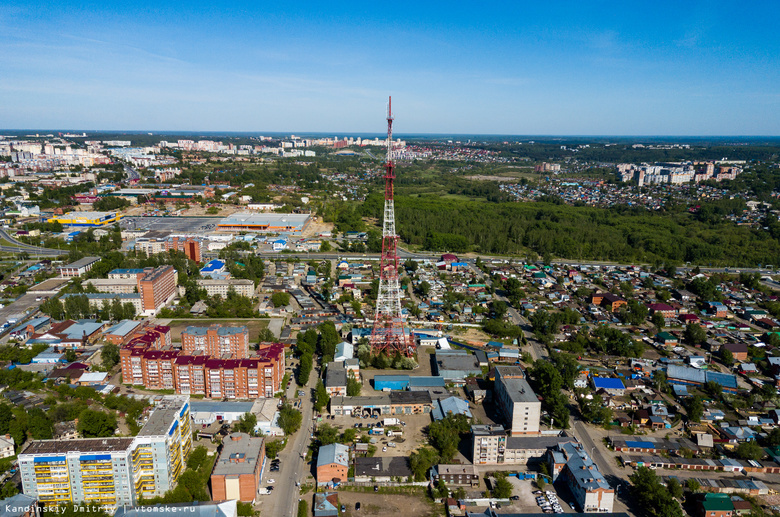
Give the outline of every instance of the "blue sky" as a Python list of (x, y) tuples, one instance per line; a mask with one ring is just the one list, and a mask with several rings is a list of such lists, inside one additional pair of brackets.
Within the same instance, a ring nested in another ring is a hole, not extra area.
[(42, 3), (4, 0), (0, 15), (0, 127), (146, 130), (330, 132), (383, 132), (387, 95), (392, 95), (398, 133), (460, 133), (558, 135), (780, 135), (780, 2), (644, 2), (532, 2), (353, 2), (220, 3), (212, 2), (78, 2), (54, 0)]

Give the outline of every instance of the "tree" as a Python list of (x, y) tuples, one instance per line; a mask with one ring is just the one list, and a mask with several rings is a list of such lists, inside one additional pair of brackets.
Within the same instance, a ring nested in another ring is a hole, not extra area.
[(48, 439), (52, 439), (54, 429), (52, 421), (48, 417), (40, 408), (31, 408), (28, 412), (28, 429), (32, 437), (37, 440)]
[(597, 394), (590, 399), (583, 397), (578, 399), (582, 416), (587, 422), (598, 424), (602, 424), (610, 422), (612, 418), (612, 412), (610, 408), (603, 406), (603, 401), (601, 396)]
[(706, 332), (704, 328), (697, 324), (693, 323), (688, 323), (684, 333), (684, 337), (687, 342), (692, 345), (698, 345), (706, 341)]
[(430, 284), (426, 281), (422, 281), (418, 286), (417, 290), (422, 297), (426, 297), (429, 295), (430, 291)]
[(720, 398), (723, 389), (721, 385), (714, 381), (707, 381), (703, 386), (704, 391), (710, 396), (715, 399)]
[(278, 453), (282, 451), (286, 445), (287, 439), (283, 439), (281, 440), (276, 440), (270, 441), (266, 443), (266, 453), (269, 458), (273, 459), (277, 457)]
[(338, 429), (326, 423), (321, 425), (318, 427), (316, 435), (321, 445), (328, 445), (336, 443), (338, 439)]
[(321, 244), (319, 252), (323, 253), (328, 252), (332, 250), (332, 247), (329, 241), (323, 240)]
[(435, 450), (429, 447), (424, 447), (411, 453), (410, 458), (410, 467), (414, 475), (415, 481), (424, 481), (428, 472), (433, 465), (437, 464), (440, 460), (439, 456)]
[(281, 307), (289, 305), (290, 301), (290, 294), (286, 292), (278, 291), (273, 293), (271, 297), (271, 301), (276, 308)]
[(448, 462), (452, 460), (457, 453), (460, 440), (460, 434), (468, 431), (470, 428), (468, 418), (461, 414), (456, 415), (448, 414), (444, 419), (433, 422), (428, 427), (428, 437), (431, 444), (438, 452), (442, 462)]
[(511, 497), (512, 493), (512, 484), (508, 480), (503, 477), (497, 479), (494, 487), (492, 491), (492, 496), (495, 498), (505, 499)]
[(308, 353), (300, 357), (299, 369), (297, 377), (297, 382), (300, 387), (305, 386), (308, 382), (313, 365), (313, 353)]
[(703, 415), (704, 407), (701, 399), (698, 395), (689, 399), (687, 403), (687, 411), (689, 420), (693, 422), (700, 422)]
[(110, 370), (112, 368), (119, 362), (119, 349), (116, 344), (109, 343), (104, 345), (101, 351), (101, 356), (103, 365), (105, 368)]
[(672, 477), (667, 480), (666, 485), (667, 490), (669, 491), (670, 495), (676, 499), (681, 500), (683, 496), (683, 489), (679, 481), (676, 478)]
[(764, 455), (763, 449), (759, 446), (755, 440), (748, 440), (739, 444), (734, 451), (737, 457), (744, 460), (760, 460)]
[(276, 338), (272, 331), (268, 327), (264, 327), (266, 328), (261, 329), (259, 333), (258, 339), (260, 343), (269, 342), (275, 342)]
[(354, 442), (356, 437), (357, 433), (356, 429), (352, 427), (346, 427), (342, 433), (340, 439), (341, 443), (348, 444)]
[(632, 493), (635, 499), (639, 503), (639, 507), (644, 508), (647, 513), (652, 516), (663, 517), (683, 517), (683, 512), (678, 502), (674, 500), (670, 492), (663, 486), (653, 470), (646, 467), (639, 467), (635, 473), (630, 476), (630, 480), (632, 484)]
[(768, 435), (766, 439), (767, 444), (771, 446), (776, 446), (780, 445), (780, 427), (775, 427)]
[(302, 421), (302, 414), (293, 408), (289, 403), (285, 403), (280, 410), (279, 420), (278, 418), (279, 425), (286, 435), (290, 435), (296, 432), (300, 428)]
[(104, 412), (86, 409), (79, 415), (79, 421), (77, 425), (77, 429), (82, 436), (86, 438), (103, 437), (113, 436), (117, 427), (117, 421), (115, 415)]
[(319, 412), (324, 407), (329, 403), (330, 397), (321, 379), (319, 379), (317, 385), (315, 389), (315, 394), (314, 409)]
[(362, 388), (362, 384), (358, 380), (351, 376), (347, 379), (347, 396), (359, 396), (361, 392)]
[(661, 312), (656, 312), (652, 315), (651, 320), (652, 323), (659, 331), (662, 330), (665, 324), (665, 319)]
[(720, 347), (719, 354), (722, 361), (724, 365), (728, 366), (732, 366), (735, 360), (732, 352), (724, 347)]
[(690, 492), (695, 493), (700, 489), (700, 483), (694, 478), (690, 478), (686, 480), (686, 487)]
[(257, 419), (256, 415), (250, 412), (248, 412), (241, 416), (234, 426), (235, 431), (249, 434), (250, 436), (254, 436), (257, 423)]

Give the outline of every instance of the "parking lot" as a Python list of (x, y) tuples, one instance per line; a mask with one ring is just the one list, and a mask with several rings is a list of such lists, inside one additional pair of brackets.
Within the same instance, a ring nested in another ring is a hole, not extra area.
[(177, 231), (200, 231), (207, 232), (216, 231), (216, 226), (221, 219), (220, 217), (140, 217), (130, 216), (122, 219), (120, 223), (121, 228), (126, 229), (135, 229), (156, 230), (176, 232)]

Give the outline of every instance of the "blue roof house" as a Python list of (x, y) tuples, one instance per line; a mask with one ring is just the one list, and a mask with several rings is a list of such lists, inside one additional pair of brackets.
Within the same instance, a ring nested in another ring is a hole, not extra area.
[(591, 380), (593, 387), (596, 391), (603, 389), (607, 393), (614, 396), (622, 396), (625, 392), (625, 387), (622, 381), (618, 378), (601, 377), (593, 376)]

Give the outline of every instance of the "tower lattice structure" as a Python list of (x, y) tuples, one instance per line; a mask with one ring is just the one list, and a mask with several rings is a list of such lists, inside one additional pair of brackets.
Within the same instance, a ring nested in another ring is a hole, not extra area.
[(387, 122), (388, 126), (387, 141), (387, 155), (385, 167), (385, 196), (382, 239), (382, 250), (380, 268), (380, 278), (375, 319), (370, 341), (375, 354), (383, 351), (392, 356), (397, 352), (406, 356), (411, 356), (416, 348), (413, 336), (405, 331), (401, 310), (401, 292), (398, 273), (399, 261), (397, 253), (397, 242), (399, 238), (396, 232), (394, 205), (394, 190), (395, 166), (392, 157), (392, 124), (391, 97), (388, 104)]

